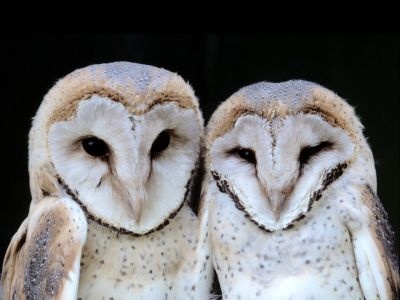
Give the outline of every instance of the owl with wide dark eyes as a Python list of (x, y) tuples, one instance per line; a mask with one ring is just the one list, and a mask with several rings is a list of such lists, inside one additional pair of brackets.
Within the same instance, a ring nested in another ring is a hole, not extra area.
[(397, 299), (399, 291), (399, 273), (397, 257), (394, 251), (394, 236), (390, 228), (385, 211), (377, 195), (376, 178), (373, 155), (362, 132), (363, 127), (349, 104), (332, 92), (314, 83), (303, 81), (289, 81), (281, 83), (262, 82), (241, 89), (222, 104), (214, 113), (206, 129), (206, 167), (208, 175), (204, 182), (202, 205), (209, 216), (208, 230), (212, 246), (214, 266), (218, 275), (224, 299)]
[(191, 87), (178, 75), (155, 67), (125, 62), (91, 66), (75, 71), (59, 81), (45, 97), (34, 120), (29, 139), (29, 168), (32, 199), (29, 214), (12, 240), (4, 260), (2, 282), (5, 299), (204, 299), (208, 296), (212, 272), (207, 245), (200, 235), (200, 222), (187, 204), (193, 175), (199, 155), (203, 121), (197, 100)]

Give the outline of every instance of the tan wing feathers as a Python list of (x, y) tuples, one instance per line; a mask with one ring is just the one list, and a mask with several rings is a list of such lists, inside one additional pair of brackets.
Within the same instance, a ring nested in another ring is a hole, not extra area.
[(398, 299), (400, 296), (400, 287), (399, 268), (398, 255), (395, 250), (395, 237), (390, 225), (387, 214), (379, 198), (373, 189), (368, 184), (363, 192), (363, 199), (365, 200), (365, 204), (369, 207), (373, 215), (371, 227), (372, 232), (371, 232), (373, 241), (381, 254), (382, 260), (386, 273), (386, 279), (390, 286), (393, 299)]
[(72, 299), (76, 297), (79, 275), (79, 264), (82, 248), (86, 240), (87, 226), (85, 217), (81, 209), (76, 203), (69, 199), (46, 198), (36, 205), (13, 238), (9, 247), (4, 261), (2, 278), (1, 282), (4, 292), (4, 299)]

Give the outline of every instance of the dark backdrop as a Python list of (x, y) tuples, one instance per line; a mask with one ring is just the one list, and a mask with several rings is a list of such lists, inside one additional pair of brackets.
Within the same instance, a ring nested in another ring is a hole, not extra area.
[(275, 81), (285, 81), (289, 79), (304, 79), (317, 82), (338, 93), (355, 107), (365, 127), (365, 132), (374, 153), (378, 177), (378, 193), (389, 215), (398, 238), (399, 232), (399, 97), (399, 35), (170, 35), (40, 35), (36, 36), (2, 36), (0, 45), (1, 79), (0, 121), (3, 132), (1, 142), (2, 166), (0, 223), (0, 261), (3, 257), (9, 241), (27, 214), (30, 201), (27, 166), (27, 137), (31, 121), (44, 95), (56, 80), (77, 68), (92, 64), (122, 60), (150, 64), (177, 72), (191, 83), (200, 99), (206, 121), (217, 105), (241, 87), (262, 80)]

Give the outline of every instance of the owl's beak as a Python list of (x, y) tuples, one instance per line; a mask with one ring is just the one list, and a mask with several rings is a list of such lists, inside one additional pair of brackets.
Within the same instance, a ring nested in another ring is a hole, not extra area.
[(145, 189), (141, 186), (135, 185), (130, 192), (129, 202), (133, 213), (133, 217), (138, 225), (140, 221), (141, 220), (143, 208), (143, 204), (145, 199)]
[(115, 175), (113, 181), (115, 186), (113, 190), (117, 192), (119, 197), (123, 202), (125, 212), (128, 214), (130, 219), (134, 219), (137, 225), (139, 224), (143, 215), (143, 211), (145, 208), (144, 203), (146, 199), (146, 181), (149, 175), (149, 169), (142, 167), (142, 161), (136, 158), (132, 153), (128, 153), (127, 157), (125, 157), (125, 161), (119, 161), (117, 167), (113, 172)]
[(273, 213), (276, 220), (278, 220), (280, 216), (283, 207), (283, 203), (285, 199), (285, 196), (281, 191), (277, 190), (271, 190), (267, 192), (268, 196), (270, 208)]
[(130, 198), (129, 202), (133, 212), (133, 216), (137, 224), (139, 223), (141, 218), (142, 212), (142, 205), (143, 201), (142, 198), (144, 197), (130, 197)]
[[(128, 204), (129, 205), (125, 208), (129, 211), (126, 212), (134, 219), (138, 225), (141, 219), (143, 207), (143, 203), (145, 198), (145, 191), (135, 185), (123, 184), (122, 183), (118, 186), (120, 186), (119, 190), (123, 191), (123, 195), (122, 195), (124, 202)], [(128, 188), (125, 187), (128, 186)]]

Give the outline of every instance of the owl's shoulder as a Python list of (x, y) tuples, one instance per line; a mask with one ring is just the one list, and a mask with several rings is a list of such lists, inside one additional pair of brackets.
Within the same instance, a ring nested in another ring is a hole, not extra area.
[[(3, 266), (2, 283), (5, 293), (5, 299), (15, 297), (22, 298), (31, 296), (35, 298), (47, 298), (60, 295), (72, 295), (76, 289), (79, 272), (78, 264), (82, 248), (86, 240), (87, 224), (85, 216), (80, 207), (72, 199), (47, 197), (32, 206), (29, 215), (11, 241), (5, 257)], [(74, 278), (76, 282), (69, 279)]]

